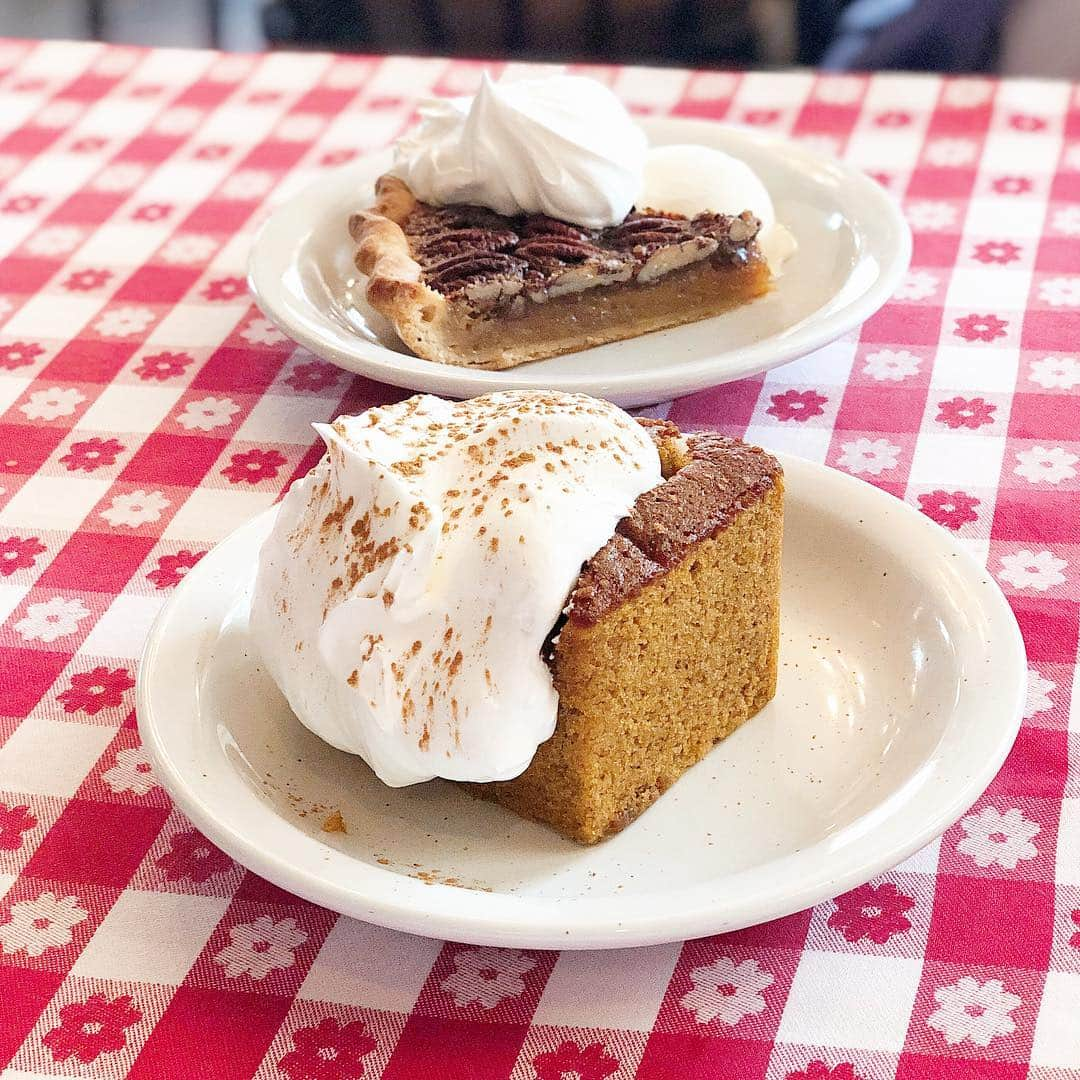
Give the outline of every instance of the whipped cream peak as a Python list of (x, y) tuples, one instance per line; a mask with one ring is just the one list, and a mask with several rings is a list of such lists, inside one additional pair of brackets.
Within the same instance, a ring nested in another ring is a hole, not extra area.
[(640, 188), (647, 142), (644, 134), (612, 91), (601, 83), (582, 76), (561, 75), (495, 83), (485, 74), (476, 97), (434, 99), (420, 108), (421, 123), (396, 143), (393, 172), (405, 181), (420, 201), (436, 204), (467, 203), (485, 206), (503, 215), (540, 213), (587, 228), (602, 228), (620, 223), (631, 209)]
[(293, 486), (261, 551), (252, 610), (252, 629), (266, 665), (302, 723), (331, 744), (362, 756), (385, 783), (398, 786), (438, 777), (474, 781), (506, 780), (525, 770), (537, 748), (554, 730), (558, 699), (541, 652), (585, 561), (606, 543), (639, 494), (661, 482), (658, 450), (647, 432), (617, 407), (579, 394), (507, 391), (456, 403), (425, 395), (318, 426), (328, 453), (308, 476)]

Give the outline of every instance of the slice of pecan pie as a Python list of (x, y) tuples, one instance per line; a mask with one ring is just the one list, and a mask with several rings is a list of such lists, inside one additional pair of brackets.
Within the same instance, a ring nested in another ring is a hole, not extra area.
[(500, 369), (714, 316), (763, 294), (770, 284), (770, 271), (756, 241), (761, 222), (747, 211), (737, 217), (706, 212), (691, 218), (658, 210), (632, 211), (620, 224), (600, 230), (586, 229), (544, 216), (505, 217), (481, 207), (469, 205), (435, 206), (419, 202), (401, 179), (385, 175), (377, 181), (375, 206), (350, 217), (349, 230), (357, 245), (355, 265), (369, 277), (366, 296), (375, 309), (390, 319), (404, 343), (421, 357), (448, 364)]

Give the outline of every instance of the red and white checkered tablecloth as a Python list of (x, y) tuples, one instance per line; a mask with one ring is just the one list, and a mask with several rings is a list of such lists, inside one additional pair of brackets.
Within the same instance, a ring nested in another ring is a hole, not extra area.
[(1080, 724), (1070, 721), (1080, 605), (1080, 93), (1060, 82), (947, 80), (900, 75), (703, 74), (632, 69), (598, 71), (636, 111), (724, 118), (791, 133), (870, 171), (903, 200), (916, 236), (913, 268), (893, 301), (856, 334), (767, 376), (717, 388), (660, 408), (684, 425), (713, 427), (852, 471), (920, 508), (987, 561), (1018, 613), (1030, 659), (1030, 695), (1022, 733), (1003, 770), (973, 810), (940, 840), (868, 886), (770, 925), (683, 944), (595, 954), (479, 949), (411, 937), (341, 918), (268, 885), (214, 849), (171, 806), (139, 745), (131, 698), (135, 663), (150, 622), (180, 578), (216, 540), (268, 504), (319, 456), (308, 423), (387, 400), (393, 392), (335, 369), (291, 344), (249, 303), (243, 279), (247, 245), (266, 207), (325, 169), (389, 142), (409, 122), (418, 94), (469, 90), (479, 72), (472, 63), (278, 54), (263, 56), (0, 42), (0, 1037), (3, 1077), (511, 1080), (888, 1080), (1062, 1080), (1080, 1077)]

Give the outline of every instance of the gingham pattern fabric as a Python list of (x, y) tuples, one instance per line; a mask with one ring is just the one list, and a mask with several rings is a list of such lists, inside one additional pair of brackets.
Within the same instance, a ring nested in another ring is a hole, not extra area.
[(938, 842), (866, 887), (769, 925), (689, 943), (588, 955), (480, 949), (406, 936), (338, 917), (254, 877), (204, 841), (168, 802), (139, 743), (131, 699), (135, 664), (150, 621), (185, 572), (219, 538), (270, 503), (318, 458), (308, 422), (390, 399), (389, 389), (350, 377), (293, 346), (249, 303), (243, 282), (245, 252), (265, 207), (327, 168), (389, 142), (411, 119), (417, 94), (469, 90), (479, 74), (471, 63), (278, 54), (262, 57), (11, 42), (0, 44), (0, 898), (0, 1063), (5, 1077), (567, 1080), (855, 1080), (1058, 1080), (1080, 1077), (1080, 731), (1069, 715), (1077, 651), (1080, 558), (1080, 97), (1066, 83), (626, 70), (599, 70), (635, 111), (724, 118), (792, 134), (870, 171), (903, 201), (916, 235), (913, 267), (893, 301), (854, 335), (768, 375), (694, 395), (657, 409), (687, 427), (711, 427), (846, 469), (912, 503), (984, 558), (1017, 610), (1031, 662), (1028, 712), (1015, 751), (980, 802)]

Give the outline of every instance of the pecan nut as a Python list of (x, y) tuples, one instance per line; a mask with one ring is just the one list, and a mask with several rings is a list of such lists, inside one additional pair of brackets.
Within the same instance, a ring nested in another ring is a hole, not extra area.
[(516, 254), (531, 264), (542, 264), (550, 262), (567, 263), (580, 263), (601, 254), (600, 249), (586, 240), (561, 236), (557, 237), (543, 236), (524, 240), (518, 246)]
[(521, 277), (525, 264), (520, 260), (503, 253), (485, 252), (468, 252), (442, 261), (429, 269), (426, 275), (427, 284), (441, 292), (447, 292), (483, 278), (506, 277)]
[(510, 229), (492, 230), (481, 228), (457, 228), (435, 233), (429, 238), (421, 239), (418, 246), (424, 257), (433, 261), (472, 251), (504, 252), (512, 249), (518, 242), (518, 235)]

